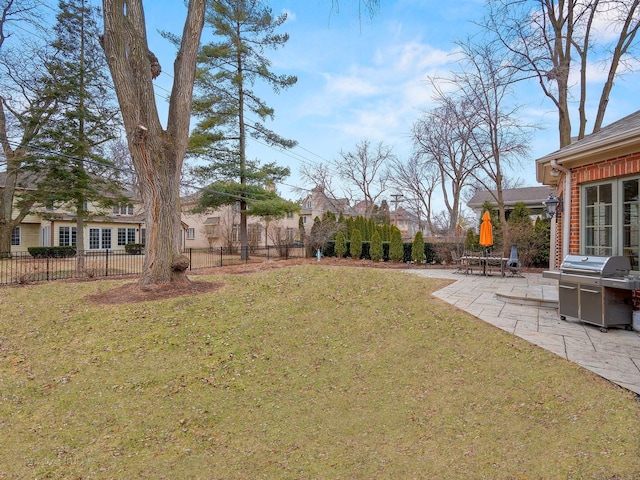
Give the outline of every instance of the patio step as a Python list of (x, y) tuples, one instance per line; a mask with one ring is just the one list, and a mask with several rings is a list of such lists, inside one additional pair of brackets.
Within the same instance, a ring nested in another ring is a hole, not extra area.
[(525, 289), (522, 288), (516, 289), (497, 291), (495, 294), (495, 298), (506, 303), (544, 308), (558, 309), (558, 294), (556, 286), (542, 286), (531, 286)]

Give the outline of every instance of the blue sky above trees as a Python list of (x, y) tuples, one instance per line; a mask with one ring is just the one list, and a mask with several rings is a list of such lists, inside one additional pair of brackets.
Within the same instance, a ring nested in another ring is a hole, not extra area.
[[(414, 121), (432, 106), (431, 91), (426, 78), (430, 75), (444, 76), (457, 66), (455, 60), (455, 39), (465, 39), (479, 30), (473, 22), (480, 22), (484, 12), (484, 0), (460, 0), (455, 2), (415, 0), (381, 0), (380, 12), (372, 18), (365, 14), (359, 20), (356, 0), (340, 0), (340, 11), (332, 7), (332, 0), (269, 0), (274, 13), (288, 12), (289, 18), (281, 30), (291, 35), (287, 46), (270, 54), (275, 72), (297, 75), (297, 85), (277, 95), (259, 85), (255, 87), (262, 99), (275, 109), (275, 120), (268, 126), (284, 137), (297, 140), (300, 146), (289, 151), (275, 150), (254, 142), (249, 143), (248, 156), (266, 162), (274, 161), (291, 168), (292, 176), (278, 189), (285, 197), (292, 198), (299, 196), (290, 186), (311, 187), (300, 182), (298, 173), (302, 165), (317, 162), (325, 163), (339, 156), (340, 150), (351, 151), (359, 141), (366, 139), (391, 145), (398, 156), (408, 156), (411, 151), (411, 129)], [(186, 11), (183, 3), (170, 0), (145, 1), (149, 41), (152, 49), (160, 59), (164, 73), (155, 81), (161, 118), (166, 118), (166, 97), (171, 86), (175, 48), (158, 34), (158, 29), (180, 34)], [(539, 123), (545, 128), (534, 133), (530, 157), (524, 159), (517, 173), (527, 185), (536, 185), (534, 159), (557, 149), (558, 139), (556, 113), (552, 104), (544, 98), (539, 87), (533, 83), (522, 83), (517, 89), (519, 103), (525, 104), (523, 123)], [(630, 73), (618, 78), (605, 119), (607, 125), (640, 108), (637, 96), (638, 74)], [(604, 75), (594, 63), (588, 76), (593, 82), (600, 82)], [(591, 102), (598, 101), (599, 83), (593, 90)], [(591, 120), (595, 115), (595, 104), (587, 106)], [(211, 33), (205, 28), (202, 41), (208, 41)], [(58, 3), (53, 0), (45, 0), (53, 7)]]

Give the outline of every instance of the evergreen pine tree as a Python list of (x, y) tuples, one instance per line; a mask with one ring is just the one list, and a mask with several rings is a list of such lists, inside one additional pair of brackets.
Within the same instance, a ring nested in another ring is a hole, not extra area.
[(469, 228), (466, 233), (464, 247), (465, 245), (465, 249), (471, 251), (479, 249), (479, 238), (473, 229), (474, 228)]
[[(77, 226), (77, 271), (82, 273), (84, 269), (84, 221), (91, 215), (87, 210), (87, 202), (93, 202), (107, 206), (126, 199), (116, 197), (120, 187), (115, 181), (112, 164), (102, 156), (101, 146), (114, 137), (118, 122), (118, 110), (112, 102), (113, 98), (109, 92), (106, 61), (98, 40), (100, 32), (97, 22), (99, 15), (98, 9), (89, 5), (87, 0), (68, 0), (59, 2), (60, 9), (54, 29), (55, 39), (52, 46), (57, 53), (47, 67), (54, 79), (51, 87), (56, 93), (58, 100), (58, 110), (51, 123), (42, 132), (41, 139), (36, 143), (46, 152), (44, 161), (31, 166), (40, 178), (38, 193), (43, 203), (63, 202), (69, 204), (75, 210)], [(110, 237), (100, 236), (91, 248), (111, 249)]]
[(399, 229), (396, 226), (392, 227), (390, 246), (390, 250), (389, 252), (390, 260), (394, 262), (402, 262), (404, 255), (404, 248), (402, 239), (402, 235)]
[(298, 222), (298, 230), (299, 240), (302, 244), (306, 243), (306, 233), (304, 223), (304, 218), (300, 215)]
[(362, 254), (362, 242), (363, 242), (361, 233), (359, 229), (354, 229), (351, 234), (350, 243), (350, 249), (351, 257), (355, 260), (359, 260)]
[(380, 235), (377, 231), (373, 233), (370, 244), (370, 256), (372, 261), (377, 262), (383, 259), (383, 247), (382, 240)]
[[(265, 49), (274, 49), (284, 46), (290, 37), (286, 34), (278, 34), (274, 31), (286, 21), (286, 14), (274, 16), (271, 10), (259, 0), (219, 0), (211, 3), (212, 10), (206, 21), (213, 30), (215, 41), (203, 46), (199, 56), (200, 67), (196, 77), (196, 94), (194, 98), (194, 113), (202, 119), (195, 127), (190, 139), (190, 153), (210, 158), (210, 165), (194, 170), (201, 178), (215, 181), (200, 204), (204, 207), (214, 208), (224, 204), (233, 204), (240, 198), (240, 242), (243, 259), (248, 256), (247, 218), (249, 207), (254, 215), (257, 207), (252, 200), (262, 201), (262, 207), (274, 208), (271, 216), (282, 216), (292, 210), (292, 205), (265, 188), (265, 180), (272, 183), (289, 176), (289, 169), (270, 164), (262, 166), (247, 159), (246, 146), (249, 135), (278, 148), (291, 148), (297, 143), (281, 137), (264, 125), (265, 120), (274, 116), (274, 110), (266, 105), (252, 88), (258, 80), (267, 84), (276, 93), (295, 84), (297, 80), (296, 76), (274, 74), (270, 69), (272, 63), (264, 54)], [(258, 117), (259, 121), (250, 126), (247, 121), (248, 114)], [(164, 34), (178, 43), (179, 39)]]
[(413, 241), (411, 254), (413, 262), (420, 265), (424, 262), (425, 256), (425, 246), (422, 232), (418, 231), (415, 236)]
[(336, 235), (335, 244), (335, 252), (338, 258), (344, 258), (347, 252), (347, 243), (346, 238), (343, 232), (339, 231)]

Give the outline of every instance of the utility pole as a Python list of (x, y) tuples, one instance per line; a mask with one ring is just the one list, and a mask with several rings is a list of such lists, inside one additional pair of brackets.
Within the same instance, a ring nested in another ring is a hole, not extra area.
[(398, 207), (398, 203), (400, 198), (404, 198), (402, 194), (391, 194), (390, 196), (392, 197), (394, 202), (395, 202), (394, 217), (394, 224), (397, 228), (398, 212), (397, 214)]

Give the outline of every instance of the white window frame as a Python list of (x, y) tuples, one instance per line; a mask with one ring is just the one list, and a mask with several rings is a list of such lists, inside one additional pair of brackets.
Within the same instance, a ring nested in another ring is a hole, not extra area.
[(89, 250), (110, 250), (112, 247), (112, 228), (97, 228), (93, 227), (89, 229)]
[(123, 246), (132, 243), (136, 243), (136, 229), (134, 228), (119, 227), (117, 230), (117, 246)]
[[(635, 175), (604, 180), (581, 185), (580, 246), (580, 251), (586, 255), (600, 255), (604, 256), (617, 255), (630, 256), (633, 271), (638, 271), (639, 250), (638, 241), (640, 237), (640, 199), (625, 202), (624, 193), (624, 186), (626, 182), (638, 181), (638, 190), (640, 194), (640, 176)], [(600, 186), (611, 184), (611, 202), (600, 202), (595, 205), (587, 205), (587, 190), (595, 187), (599, 190)], [(630, 245), (625, 246), (625, 227), (629, 227)], [(625, 226), (625, 210), (627, 206), (631, 223)], [(587, 243), (588, 238), (593, 238), (595, 246)], [(592, 234), (588, 236), (588, 229), (594, 229)]]
[(118, 215), (130, 216), (134, 215), (134, 209), (133, 204), (125, 204), (121, 203), (119, 204), (114, 206), (113, 209), (113, 214)]
[[(76, 246), (77, 242), (77, 227), (73, 226), (58, 226), (58, 246)], [(64, 241), (62, 241), (64, 236)]]
[(195, 228), (188, 228), (186, 234), (186, 238), (189, 240), (194, 240), (195, 238)]
[(21, 246), (21, 227), (19, 226), (15, 226), (17, 227), (14, 227), (11, 233), (11, 246)]

